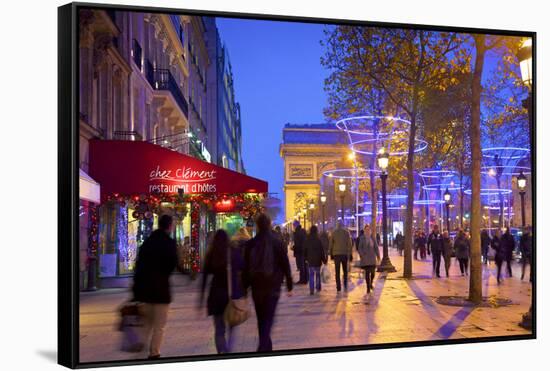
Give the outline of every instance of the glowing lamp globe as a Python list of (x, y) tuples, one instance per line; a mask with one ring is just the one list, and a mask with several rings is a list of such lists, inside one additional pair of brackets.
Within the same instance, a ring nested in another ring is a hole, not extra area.
[(384, 148), (381, 148), (377, 159), (378, 163), (378, 167), (383, 171), (386, 171), (388, 167), (389, 163), (389, 154), (386, 152), (385, 152)]
[(521, 191), (525, 190), (527, 184), (527, 180), (526, 177), (523, 172), (520, 172), (519, 176), (517, 177), (517, 181), (518, 187)]

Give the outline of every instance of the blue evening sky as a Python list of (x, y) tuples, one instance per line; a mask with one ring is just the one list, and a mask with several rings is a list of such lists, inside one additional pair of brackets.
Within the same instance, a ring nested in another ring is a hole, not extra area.
[[(322, 111), (327, 102), (327, 97), (323, 89), (325, 79), (329, 72), (320, 65), (320, 58), (324, 53), (324, 49), (319, 42), (325, 38), (323, 31), (326, 25), (287, 22), (218, 18), (216, 20), (222, 41), (228, 48), (233, 70), (236, 100), (241, 104), (243, 156), (245, 168), (249, 175), (265, 180), (269, 183), (269, 192), (284, 201), (283, 184), (283, 162), (279, 155), (279, 146), (282, 141), (282, 128), (287, 123), (301, 124), (326, 122)], [(484, 82), (496, 67), (498, 59), (493, 53), (488, 53), (485, 61)], [(283, 222), (283, 211), (276, 222)]]
[[(217, 18), (216, 20), (222, 41), (227, 45), (234, 74), (235, 96), (241, 106), (243, 155), (245, 168), (249, 175), (265, 180), (269, 183), (269, 192), (276, 193), (276, 197), (284, 201), (283, 184), (283, 162), (279, 155), (279, 146), (282, 141), (282, 128), (287, 123), (324, 123), (323, 109), (326, 104), (326, 95), (323, 89), (324, 79), (329, 75), (319, 62), (324, 50), (319, 42), (324, 38), (323, 25), (283, 22)], [(283, 216), (281, 212), (278, 222), (282, 221)]]

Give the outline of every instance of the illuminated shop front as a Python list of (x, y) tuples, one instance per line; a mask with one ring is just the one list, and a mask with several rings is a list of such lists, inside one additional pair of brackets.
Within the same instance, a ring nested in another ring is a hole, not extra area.
[(90, 144), (90, 173), (102, 186), (101, 202), (97, 212), (97, 235), (89, 237), (97, 241), (97, 264), (99, 277), (104, 278), (131, 275), (134, 269), (139, 247), (152, 231), (156, 229), (159, 216), (166, 214), (173, 216), (175, 223), (173, 237), (177, 243), (180, 260), (185, 270), (193, 274), (199, 271), (206, 251), (209, 232), (222, 227), (232, 234), (240, 227), (246, 225), (261, 208), (261, 202), (268, 190), (266, 182), (145, 142), (92, 140)]

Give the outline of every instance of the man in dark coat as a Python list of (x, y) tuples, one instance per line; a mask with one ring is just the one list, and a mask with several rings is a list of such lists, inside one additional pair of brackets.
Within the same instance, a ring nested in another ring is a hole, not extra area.
[(294, 236), (294, 254), (296, 261), (296, 266), (300, 273), (299, 278), (297, 284), (307, 284), (308, 280), (308, 275), (307, 268), (305, 262), (305, 252), (304, 245), (306, 237), (306, 234), (301, 225), (297, 225), (295, 229)]
[(134, 301), (143, 303), (140, 308), (145, 319), (144, 338), (146, 342), (151, 335), (149, 358), (155, 359), (160, 357), (160, 348), (164, 334), (169, 306), (172, 300), (169, 278), (177, 265), (177, 250), (176, 241), (170, 237), (173, 225), (172, 217), (164, 214), (159, 220), (159, 228), (150, 235), (140, 247), (135, 270), (133, 289)]
[(528, 263), (530, 268), (529, 277), (529, 281), (532, 282), (532, 236), (530, 227), (526, 227), (523, 232), (522, 236), (520, 240), (520, 249), (522, 256), (522, 269), (521, 280), (523, 280), (525, 275), (525, 268)]
[(432, 254), (433, 264), (433, 271), (438, 278), (440, 278), (440, 268), (441, 258), (443, 250), (443, 237), (439, 231), (438, 224), (434, 225), (431, 233), (428, 238), (428, 247)]
[(506, 231), (502, 237), (502, 244), (504, 249), (505, 255), (505, 260), (507, 265), (507, 269), (509, 277), (512, 277), (512, 273), (511, 262), (513, 257), (513, 253), (515, 249), (515, 240), (510, 231), (507, 227)]
[(280, 295), (282, 282), (286, 281), (287, 289), (290, 295), (293, 288), (292, 277), (287, 253), (280, 240), (274, 237), (271, 231), (271, 221), (268, 215), (260, 214), (256, 221), (258, 234), (246, 243), (245, 250), (243, 276), (243, 287), (251, 288), (257, 319), (259, 338), (258, 352), (272, 352), (271, 329), (273, 325), (276, 308)]

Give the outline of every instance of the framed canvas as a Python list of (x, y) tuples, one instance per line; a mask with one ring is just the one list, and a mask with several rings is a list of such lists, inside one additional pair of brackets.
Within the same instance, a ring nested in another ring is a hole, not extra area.
[(535, 167), (536, 33), (525, 31), (484, 29), (256, 14), (80, 3), (59, 7), (58, 93), (59, 131), (58, 216), (59, 363), (70, 368), (92, 367), (513, 340), (536, 338), (536, 178)]

